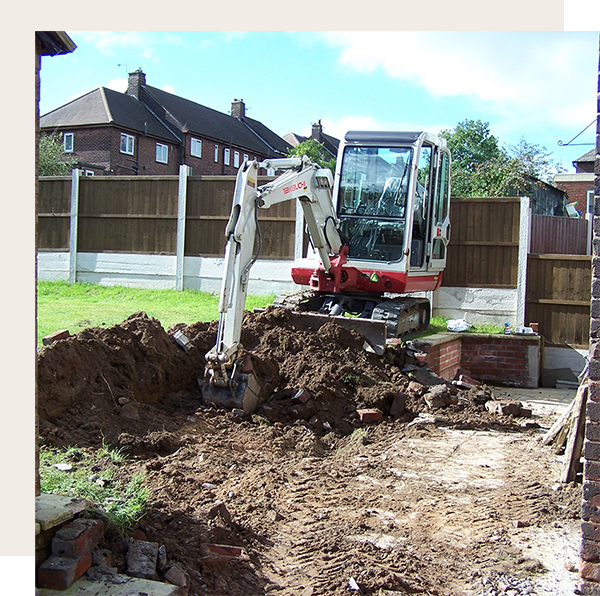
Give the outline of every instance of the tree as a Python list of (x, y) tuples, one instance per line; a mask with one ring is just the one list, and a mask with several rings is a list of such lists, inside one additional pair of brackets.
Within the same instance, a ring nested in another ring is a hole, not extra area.
[(452, 156), (452, 195), (457, 196), (473, 196), (474, 180), (477, 173), (484, 165), (502, 159), (502, 151), (499, 146), (498, 139), (490, 133), (489, 124), (478, 120), (465, 120), (457, 125), (454, 129), (442, 131), (439, 135), (446, 140)]
[(454, 129), (442, 131), (439, 136), (445, 138), (452, 155), (452, 196), (506, 196), (524, 193), (530, 186), (532, 177), (551, 183), (553, 175), (565, 170), (562, 166), (550, 159), (551, 153), (541, 146), (529, 143), (522, 137), (517, 145), (506, 149), (500, 146), (498, 139), (490, 133), (489, 124), (481, 121), (463, 120)]
[(54, 133), (49, 135), (45, 134), (41, 135), (39, 141), (39, 151), (38, 176), (59, 176), (70, 175), (73, 168), (77, 160), (71, 156), (66, 156), (64, 153), (63, 144), (59, 133)]
[(305, 155), (313, 162), (324, 168), (328, 168), (334, 173), (336, 165), (336, 160), (330, 153), (326, 151), (323, 144), (313, 139), (307, 139), (291, 149), (288, 153), (289, 157), (296, 156), (301, 157)]
[(524, 169), (528, 175), (535, 177), (546, 182), (551, 182), (555, 174), (567, 171), (564, 167), (550, 158), (551, 152), (547, 151), (545, 147), (535, 144), (529, 143), (522, 137), (517, 145), (511, 147), (510, 151), (513, 157), (519, 160), (522, 164)]

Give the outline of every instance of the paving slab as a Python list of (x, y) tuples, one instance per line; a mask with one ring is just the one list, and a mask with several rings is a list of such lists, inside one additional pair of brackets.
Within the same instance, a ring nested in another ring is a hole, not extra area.
[(71, 497), (67, 496), (44, 493), (35, 498), (35, 523), (40, 525), (40, 530), (47, 530), (57, 526), (73, 518), (79, 513), (85, 510), (87, 506), (85, 499)]
[(530, 407), (535, 415), (547, 415), (562, 414), (569, 406), (577, 394), (577, 389), (561, 388), (528, 388), (493, 387), (493, 392), (497, 399), (508, 398), (521, 401), (526, 407)]
[(64, 590), (36, 589), (36, 596), (138, 596), (142, 594), (149, 596), (177, 596), (179, 588), (175, 585), (144, 579), (119, 575), (115, 577), (125, 583), (115, 583), (111, 581), (103, 580), (90, 580), (84, 577), (81, 578), (72, 584), (68, 589)]

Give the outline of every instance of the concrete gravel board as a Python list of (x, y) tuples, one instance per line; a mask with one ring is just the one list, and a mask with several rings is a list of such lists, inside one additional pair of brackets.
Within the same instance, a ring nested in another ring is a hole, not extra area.
[(127, 580), (125, 583), (119, 584), (106, 581), (94, 581), (82, 578), (76, 581), (66, 590), (36, 589), (36, 596), (139, 596), (139, 594), (145, 594), (148, 596), (177, 596), (179, 588), (175, 585), (155, 581), (124, 576), (117, 576)]

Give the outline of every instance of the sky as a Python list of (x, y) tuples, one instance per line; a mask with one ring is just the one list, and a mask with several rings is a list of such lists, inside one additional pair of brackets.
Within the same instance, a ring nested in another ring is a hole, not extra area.
[(591, 149), (595, 140), (595, 123), (599, 37), (596, 31), (487, 32), (299, 31), (66, 31), (78, 47), (72, 54), (42, 59), (40, 114), (44, 114), (100, 86), (125, 91), (128, 72), (142, 68), (148, 84), (228, 114), (233, 99), (244, 99), (247, 116), (260, 121), (282, 137), (291, 131), (309, 137), (312, 123), (321, 120), (324, 132), (340, 139), (350, 129), (375, 130), (424, 130), (434, 133), (453, 128), (466, 119), (488, 122), (490, 131), (507, 150), (523, 139), (551, 151), (551, 158), (573, 173), (572, 161)]

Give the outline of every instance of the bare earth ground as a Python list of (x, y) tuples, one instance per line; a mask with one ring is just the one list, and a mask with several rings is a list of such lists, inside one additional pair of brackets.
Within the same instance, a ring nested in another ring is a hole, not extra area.
[[(174, 326), (165, 332), (158, 321), (138, 312), (118, 326), (89, 329), (40, 350), (38, 357), (38, 404), (40, 435), (48, 445), (96, 448), (104, 442), (127, 450), (129, 456), (118, 471), (124, 479), (141, 470), (151, 491), (149, 511), (139, 524), (147, 539), (165, 545), (169, 561), (179, 563), (190, 576), (190, 595), (253, 595), (271, 593), (283, 596), (428, 594), (433, 595), (571, 595), (577, 582), (581, 485), (557, 485), (562, 458), (540, 443), (554, 417), (514, 418), (487, 413), (484, 402), (495, 398), (490, 387), (461, 391), (449, 386), (450, 404), (433, 410), (424, 401), (431, 386), (446, 383), (421, 367), (404, 367), (411, 362), (402, 349), (390, 347), (382, 357), (364, 351), (359, 337), (330, 323), (317, 332), (304, 329), (285, 311), (273, 308), (262, 314), (247, 314), (242, 339), (264, 388), (263, 403), (250, 418), (202, 405), (197, 379), (204, 370), (204, 355), (215, 342), (216, 323)], [(103, 545), (111, 550), (120, 570), (124, 571), (125, 544), (109, 532)], [(207, 557), (206, 543), (243, 547), (239, 557)], [(362, 422), (355, 410), (377, 407), (385, 414), (380, 422)], [(171, 337), (178, 328), (190, 338), (193, 348), (188, 355)], [(303, 387), (311, 393), (310, 407), (293, 404), (292, 397)], [(398, 394), (406, 408), (395, 417), (388, 414)]]

